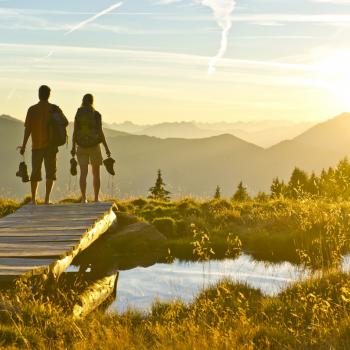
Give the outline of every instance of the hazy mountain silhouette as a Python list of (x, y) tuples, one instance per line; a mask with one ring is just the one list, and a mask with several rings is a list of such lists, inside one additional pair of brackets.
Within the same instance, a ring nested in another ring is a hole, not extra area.
[[(319, 171), (324, 167), (336, 164), (339, 160), (350, 153), (350, 114), (344, 114), (314, 127), (292, 140), (282, 142), (266, 150), (228, 134), (205, 138), (193, 139), (182, 139), (178, 138), (164, 139), (148, 136), (132, 135), (122, 132), (106, 129), (106, 135), (113, 155), (117, 161), (117, 183), (121, 196), (145, 195), (155, 180), (157, 169), (162, 169), (162, 173), (170, 191), (177, 195), (196, 195), (205, 196), (212, 195), (217, 185), (221, 185), (224, 195), (231, 195), (240, 180), (247, 184), (251, 192), (255, 193), (260, 190), (268, 190), (273, 177), (278, 176), (287, 180), (294, 166), (299, 166), (309, 171), (314, 170)], [(21, 184), (15, 173), (21, 158), (16, 151), (16, 147), (22, 142), (23, 122), (7, 116), (0, 116), (0, 138), (1, 142), (0, 159), (3, 165), (0, 175), (0, 186), (3, 195), (22, 195), (29, 192), (29, 186)], [(75, 183), (69, 175), (70, 146), (60, 148), (58, 180), (56, 190), (61, 196), (66, 193), (69, 183)], [(110, 180), (104, 170), (104, 192), (108, 191), (107, 185)], [(28, 164), (31, 152), (27, 152)]]
[(269, 147), (283, 140), (292, 138), (300, 134), (315, 124), (307, 122), (297, 123), (289, 121), (271, 121), (267, 120), (256, 122), (241, 122), (229, 123), (225, 122), (217, 123), (178, 122), (165, 123), (161, 123), (153, 125), (138, 125), (131, 122), (126, 122), (119, 124), (106, 124), (106, 127), (115, 130), (123, 131), (131, 134), (152, 136), (160, 138), (205, 138), (220, 135), (224, 133), (233, 135), (243, 140), (257, 145), (263, 147)]

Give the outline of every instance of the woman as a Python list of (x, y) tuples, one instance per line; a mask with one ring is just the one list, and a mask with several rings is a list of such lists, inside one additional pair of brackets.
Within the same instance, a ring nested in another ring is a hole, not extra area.
[(74, 158), (76, 154), (80, 169), (80, 187), (82, 196), (81, 201), (83, 203), (87, 203), (86, 192), (87, 183), (88, 165), (91, 164), (93, 177), (94, 197), (94, 201), (98, 202), (99, 198), (100, 184), (100, 168), (103, 160), (100, 145), (101, 142), (106, 150), (107, 157), (111, 157), (111, 153), (106, 142), (102, 127), (102, 119), (101, 114), (94, 109), (93, 105), (94, 99), (92, 94), (86, 94), (83, 98), (82, 105), (78, 110), (75, 117), (73, 137), (73, 145), (71, 153)]

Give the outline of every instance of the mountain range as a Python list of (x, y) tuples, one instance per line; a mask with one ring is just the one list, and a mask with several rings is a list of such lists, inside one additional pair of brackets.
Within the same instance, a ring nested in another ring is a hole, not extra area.
[(227, 122), (215, 123), (181, 122), (161, 123), (153, 125), (138, 125), (131, 122), (108, 124), (104, 125), (110, 129), (126, 132), (130, 134), (152, 136), (160, 138), (205, 138), (220, 135), (224, 133), (230, 134), (239, 138), (245, 141), (250, 142), (262, 147), (269, 147), (281, 141), (293, 138), (312, 127), (315, 123), (307, 122), (299, 122), (272, 120), (256, 121), (228, 123)]
[[(176, 138), (163, 139), (144, 135), (132, 135), (125, 132), (105, 129), (106, 137), (112, 151), (112, 155), (117, 161), (117, 175), (114, 181), (117, 190), (112, 189), (112, 180), (103, 170), (103, 193), (125, 197), (146, 195), (149, 187), (154, 184), (157, 170), (161, 169), (169, 190), (178, 197), (188, 195), (207, 197), (213, 195), (216, 185), (220, 186), (224, 195), (231, 196), (240, 180), (244, 181), (252, 195), (261, 190), (268, 191), (273, 177), (277, 176), (287, 180), (294, 167), (298, 166), (308, 171), (319, 171), (335, 164), (342, 158), (350, 155), (350, 113), (344, 113), (325, 122), (316, 125), (290, 140), (283, 141), (269, 148), (263, 148), (229, 134), (194, 139)], [(29, 186), (21, 183), (15, 176), (21, 158), (16, 151), (16, 147), (22, 142), (23, 122), (8, 116), (0, 116), (0, 161), (2, 165), (0, 176), (1, 196), (21, 197), (29, 192)], [(69, 176), (70, 146), (60, 148), (58, 167), (58, 179), (55, 191), (57, 197), (62, 197), (77, 189), (77, 180)], [(30, 169), (30, 152), (27, 152), (26, 159)]]

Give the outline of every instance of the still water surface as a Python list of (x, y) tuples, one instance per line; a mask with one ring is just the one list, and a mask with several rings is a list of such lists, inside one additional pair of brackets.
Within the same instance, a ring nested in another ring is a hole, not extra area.
[[(287, 262), (280, 264), (269, 264), (255, 261), (247, 255), (243, 255), (235, 260), (228, 260), (212, 261), (204, 263), (192, 262), (184, 262), (176, 261), (171, 264), (158, 264), (145, 268), (140, 267), (125, 271), (120, 272), (117, 289), (117, 300), (111, 305), (111, 310), (121, 312), (125, 312), (129, 307), (143, 311), (149, 311), (155, 299), (163, 301), (170, 301), (176, 299), (180, 299), (186, 302), (190, 302), (200, 291), (204, 287), (215, 283), (224, 278), (229, 278), (235, 281), (245, 283), (252, 287), (260, 288), (262, 292), (268, 295), (273, 295), (279, 292), (291, 283), (307, 277), (310, 273)], [(343, 266), (350, 267), (350, 259), (345, 257)]]

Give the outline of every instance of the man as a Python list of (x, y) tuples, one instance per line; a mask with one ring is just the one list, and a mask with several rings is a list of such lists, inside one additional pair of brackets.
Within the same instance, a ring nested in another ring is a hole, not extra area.
[(49, 124), (50, 118), (54, 110), (59, 112), (68, 123), (61, 110), (56, 106), (48, 102), (51, 91), (49, 87), (44, 85), (39, 88), (39, 103), (30, 107), (28, 110), (25, 122), (25, 131), (22, 145), (20, 148), (20, 154), (24, 155), (27, 143), (30, 136), (32, 140), (32, 163), (31, 184), (32, 204), (36, 205), (36, 199), (38, 184), (42, 179), (41, 172), (43, 162), (44, 162), (46, 174), (46, 187), (45, 204), (50, 204), (50, 197), (56, 176), (56, 157), (58, 150), (57, 146), (50, 145), (49, 134)]

